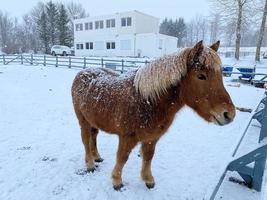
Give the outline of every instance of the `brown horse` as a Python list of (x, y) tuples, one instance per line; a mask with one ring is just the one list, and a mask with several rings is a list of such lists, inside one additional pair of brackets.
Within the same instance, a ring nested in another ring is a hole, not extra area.
[(72, 95), (75, 112), (79, 121), (82, 139), (85, 149), (85, 160), (88, 170), (92, 172), (96, 169), (94, 162), (100, 162), (103, 160), (98, 153), (96, 137), (99, 129), (109, 133), (117, 134), (119, 137), (119, 143), (116, 164), (113, 170), (112, 175), (113, 186), (115, 190), (119, 190), (123, 186), (121, 177), (123, 167), (126, 162), (131, 151), (140, 141), (141, 145), (142, 164), (141, 175), (142, 178), (148, 188), (153, 188), (155, 184), (151, 169), (151, 162), (153, 157), (156, 144), (160, 138), (167, 130), (171, 124), (177, 112), (185, 105), (189, 106), (208, 122), (213, 122), (219, 125), (224, 125), (229, 123), (235, 118), (235, 108), (228, 93), (225, 89), (223, 84), (222, 77), (221, 62), (219, 57), (216, 53), (219, 47), (219, 41), (209, 47), (204, 47), (202, 40), (192, 48), (186, 48), (180, 52), (158, 59), (136, 71), (120, 75), (110, 70), (102, 68), (93, 68), (82, 71), (78, 73), (73, 83), (72, 90)]

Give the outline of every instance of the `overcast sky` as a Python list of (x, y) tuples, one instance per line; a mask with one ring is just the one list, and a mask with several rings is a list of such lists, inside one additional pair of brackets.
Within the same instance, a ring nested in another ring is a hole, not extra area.
[[(136, 10), (158, 17), (162, 19), (166, 17), (173, 18), (180, 17), (180, 16), (184, 17), (186, 21), (190, 21), (196, 14), (209, 15), (209, 0), (76, 0), (73, 2), (78, 2), (82, 4), (88, 13), (92, 16), (96, 16), (106, 14), (111, 14), (117, 12), (125, 11)], [(39, 0), (0, 0), (0, 10), (8, 12), (12, 16), (20, 17), (24, 14), (31, 10), (31, 9)], [(68, 2), (68, 0), (62, 0), (58, 2)], [(43, 1), (49, 1), (47, 0), (40, 0)]]

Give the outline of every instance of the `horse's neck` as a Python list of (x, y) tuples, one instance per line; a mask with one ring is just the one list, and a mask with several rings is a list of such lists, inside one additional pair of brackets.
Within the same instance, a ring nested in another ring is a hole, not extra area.
[(162, 96), (159, 101), (159, 104), (158, 104), (162, 110), (162, 112), (166, 112), (167, 115), (175, 115), (184, 105), (183, 99), (181, 95), (181, 84), (178, 84), (174, 86), (173, 85), (168, 88), (166, 93), (164, 94), (162, 94)]

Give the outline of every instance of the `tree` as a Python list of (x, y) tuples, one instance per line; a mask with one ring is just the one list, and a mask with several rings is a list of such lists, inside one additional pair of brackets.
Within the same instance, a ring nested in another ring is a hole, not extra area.
[(57, 40), (57, 25), (56, 25), (58, 17), (58, 11), (56, 5), (51, 1), (49, 1), (46, 6), (47, 25), (49, 40), (49, 45), (51, 46), (56, 44)]
[(62, 4), (60, 4), (59, 7), (59, 14), (57, 23), (57, 27), (59, 35), (58, 36), (58, 40), (60, 45), (70, 46), (71, 44), (71, 34), (69, 28), (69, 23), (70, 21), (68, 17), (67, 12), (64, 5)]
[(240, 50), (241, 40), (241, 36), (242, 26), (244, 22), (246, 17), (246, 13), (248, 13), (248, 10), (251, 10), (251, 2), (252, 4), (254, 0), (213, 0), (215, 6), (219, 12), (224, 14), (225, 20), (231, 20), (234, 18), (236, 21), (236, 25), (235, 32), (236, 36), (235, 43), (235, 57), (238, 61), (239, 59)]
[(6, 12), (4, 15), (4, 13), (0, 11), (0, 35), (1, 47), (2, 51), (6, 52), (7, 53), (12, 53), (12, 39), (11, 34), (12, 36), (13, 22), (12, 20)]
[(175, 28), (174, 27), (175, 31), (174, 30), (175, 34), (175, 37), (179, 38), (178, 39), (178, 45), (176, 46), (180, 47), (184, 46), (184, 41), (183, 41), (186, 36), (187, 32), (186, 31), (186, 25), (183, 18), (181, 16), (177, 21), (177, 18), (174, 24)]
[(163, 34), (175, 37), (179, 38), (178, 39), (178, 41), (177, 46), (179, 47), (183, 46), (183, 40), (186, 36), (186, 24), (184, 23), (184, 19), (182, 18), (177, 19), (174, 21), (171, 19), (167, 20), (169, 19), (165, 18), (160, 25), (160, 33)]
[(265, 2), (264, 11), (263, 13), (261, 25), (258, 37), (256, 50), (256, 54), (255, 59), (256, 61), (260, 61), (260, 50), (261, 48), (264, 35), (266, 21), (267, 9), (267, 0)]
[(193, 46), (194, 42), (194, 33), (193, 35), (194, 29), (194, 24), (192, 20), (187, 26), (187, 30), (186, 45), (189, 46)]
[(85, 10), (82, 5), (83, 4), (78, 3), (74, 3), (72, 0), (71, 2), (67, 4), (67, 12), (70, 20), (69, 27), (71, 35), (71, 43), (73, 46), (74, 40), (74, 25), (73, 20), (76, 19), (88, 17), (89, 15)]
[(187, 25), (187, 44), (188, 46), (192, 46), (193, 44), (199, 42), (197, 41), (202, 40), (206, 41), (207, 39), (207, 32), (208, 26), (206, 17), (205, 17), (201, 15), (196, 15)]
[(212, 13), (210, 17), (211, 20), (209, 21), (210, 25), (209, 27), (210, 31), (210, 43), (212, 44), (217, 41), (220, 35), (220, 32), (219, 32), (221, 25), (221, 15), (217, 13)]
[(169, 23), (167, 18), (165, 18), (161, 23), (159, 29), (159, 33), (168, 35), (169, 33), (169, 29), (168, 31), (169, 27)]
[(39, 36), (40, 35), (36, 34), (37, 25), (30, 14), (25, 14), (22, 18), (21, 27), (22, 35), (23, 35), (21, 39), (23, 42), (21, 47), (23, 52), (26, 52), (30, 50), (34, 50), (36, 52), (38, 49), (39, 51)]
[(42, 11), (40, 19), (38, 21), (38, 30), (37, 28), (39, 35), (39, 37), (42, 42), (42, 44), (45, 50), (45, 53), (49, 53), (49, 30), (47, 24), (47, 13), (46, 15), (45, 11)]

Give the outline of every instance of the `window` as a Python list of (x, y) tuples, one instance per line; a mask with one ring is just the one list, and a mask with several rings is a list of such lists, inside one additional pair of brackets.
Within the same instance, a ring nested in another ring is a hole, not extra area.
[(120, 43), (120, 49), (123, 50), (131, 50), (131, 40), (121, 40)]
[(83, 29), (83, 24), (81, 23), (79, 24), (74, 25), (76, 26), (76, 31), (82, 31)]
[(127, 26), (131, 26), (132, 22), (132, 18), (131, 17), (127, 17)]
[(121, 25), (122, 27), (126, 26), (126, 18), (122, 18), (121, 21)]
[(104, 27), (104, 22), (102, 21), (100, 21), (100, 29), (103, 29)]
[(99, 29), (99, 21), (96, 21), (95, 24), (95, 29)]
[(92, 30), (93, 28), (93, 23), (91, 22), (87, 23), (85, 23), (85, 30)]
[(104, 28), (104, 24), (103, 20), (99, 21), (95, 21), (95, 29), (103, 29)]
[(106, 49), (115, 49), (115, 42), (107, 42), (106, 45)]
[(131, 26), (132, 24), (132, 18), (131, 17), (127, 17), (125, 18), (121, 18), (121, 26), (123, 27), (127, 26)]
[(76, 48), (77, 50), (82, 49), (83, 49), (83, 44), (76, 44)]
[(115, 27), (115, 19), (110, 19), (106, 20), (106, 28), (110, 28)]
[(92, 50), (93, 48), (93, 42), (87, 42), (86, 45), (86, 49), (88, 49)]
[(102, 41), (96, 41), (95, 44), (95, 50), (103, 50), (104, 48), (104, 42)]

